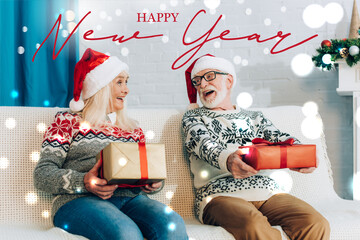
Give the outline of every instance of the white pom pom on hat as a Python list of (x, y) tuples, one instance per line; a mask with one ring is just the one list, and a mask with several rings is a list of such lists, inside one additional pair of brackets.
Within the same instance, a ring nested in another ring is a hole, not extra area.
[(92, 96), (112, 81), (117, 75), (123, 71), (128, 72), (128, 65), (120, 60), (114, 56), (109, 56), (100, 52), (95, 51), (89, 48), (85, 50), (85, 51), (81, 59), (77, 63), (75, 67), (74, 74), (74, 90), (73, 94), (74, 98), (70, 102), (69, 106), (71, 111), (75, 112), (80, 111), (84, 108), (84, 101)]

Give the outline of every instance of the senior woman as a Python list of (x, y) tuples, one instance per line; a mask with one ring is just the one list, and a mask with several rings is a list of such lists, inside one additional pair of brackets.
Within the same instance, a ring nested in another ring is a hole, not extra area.
[[(53, 221), (54, 225), (67, 231), (91, 239), (113, 240), (127, 239), (188, 239), (182, 218), (176, 213), (160, 202), (148, 198), (146, 194), (161, 189), (162, 182), (134, 188), (122, 188), (115, 185), (109, 185), (105, 179), (99, 178), (98, 173), (101, 164), (96, 161), (96, 155), (111, 142), (134, 142), (145, 141), (143, 131), (138, 127), (137, 122), (126, 116), (124, 102), (129, 90), (127, 86), (128, 78), (128, 66), (116, 57), (111, 57), (91, 49), (87, 49), (75, 67), (74, 80), (74, 98), (70, 103), (70, 112), (65, 111), (57, 113), (54, 121), (45, 134), (40, 159), (34, 171), (34, 181), (36, 188), (55, 195), (52, 210)], [(116, 120), (112, 123), (107, 114), (116, 112)]]

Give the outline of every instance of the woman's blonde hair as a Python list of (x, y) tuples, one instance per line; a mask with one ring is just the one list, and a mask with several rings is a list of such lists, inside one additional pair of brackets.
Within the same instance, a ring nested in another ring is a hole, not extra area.
[[(92, 126), (96, 126), (107, 125), (109, 124), (107, 116), (109, 112), (113, 105), (113, 99), (111, 95), (111, 88), (113, 83), (112, 81), (100, 90), (94, 95), (88, 99), (84, 101), (85, 105), (83, 110), (77, 113), (82, 117), (84, 121), (88, 122)], [(138, 127), (138, 122), (126, 115), (126, 103), (124, 100), (124, 108), (116, 112), (116, 120), (114, 124), (124, 130), (131, 131)], [(121, 75), (129, 76), (124, 70)]]

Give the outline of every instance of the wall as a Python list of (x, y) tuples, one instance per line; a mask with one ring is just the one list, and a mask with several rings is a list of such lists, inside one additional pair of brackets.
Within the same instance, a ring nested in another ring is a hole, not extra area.
[[(210, 9), (205, 6), (204, 1), (184, 0), (124, 1), (80, 1), (79, 6), (81, 19), (88, 11), (92, 11), (80, 25), (80, 55), (88, 47), (117, 56), (129, 64), (131, 77), (129, 81), (130, 94), (128, 98), (128, 105), (132, 108), (185, 108), (188, 103), (184, 78), (184, 72), (190, 62), (178, 70), (172, 70), (171, 67), (175, 59), (196, 45), (184, 46), (182, 39), (184, 32), (190, 21), (199, 10), (204, 9), (208, 12), (198, 16), (190, 28), (187, 41), (192, 41), (200, 37), (212, 27), (220, 15), (224, 15), (215, 28), (210, 37), (218, 36), (222, 31), (229, 29), (233, 37), (247, 36), (257, 32), (263, 39), (275, 36), (280, 29), (284, 34), (291, 33), (290, 37), (283, 41), (276, 50), (290, 46), (318, 33), (318, 37), (287, 51), (277, 54), (268, 53), (277, 41), (276, 39), (262, 43), (246, 40), (228, 41), (214, 40), (205, 44), (195, 57), (208, 53), (229, 59), (235, 63), (238, 81), (233, 93), (234, 103), (238, 94), (242, 92), (249, 92), (253, 99), (252, 107), (266, 107), (282, 105), (302, 105), (309, 101), (315, 102), (323, 119), (328, 148), (328, 152), (333, 168), (336, 191), (342, 198), (352, 199), (352, 97), (338, 97), (336, 90), (338, 82), (337, 71), (323, 72), (315, 67), (308, 76), (299, 76), (292, 71), (291, 63), (296, 55), (304, 53), (311, 57), (324, 39), (342, 39), (348, 36), (353, 1), (332, 0), (343, 7), (344, 14), (342, 20), (336, 24), (324, 23), (320, 28), (310, 28), (304, 23), (303, 16), (304, 9), (309, 5), (315, 3), (324, 7), (332, 1), (318, 0), (286, 1), (234, 0), (224, 1), (210, 14)], [(142, 13), (146, 8), (149, 13), (173, 12), (178, 13), (177, 22), (146, 23), (137, 21), (137, 13)], [(162, 34), (166, 37), (132, 40), (118, 44), (109, 39), (94, 41), (84, 40), (82, 36), (89, 29), (95, 30), (92, 36), (98, 38), (112, 35), (125, 36), (123, 40), (131, 37), (136, 31), (140, 31), (139, 36)], [(221, 0), (210, 1), (211, 4)]]

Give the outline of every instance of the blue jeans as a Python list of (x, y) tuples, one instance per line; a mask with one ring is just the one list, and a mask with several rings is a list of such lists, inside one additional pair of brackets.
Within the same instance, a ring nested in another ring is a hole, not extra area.
[(71, 201), (62, 206), (57, 212), (54, 218), (54, 225), (71, 233), (83, 236), (93, 240), (97, 239), (104, 240), (133, 240), (146, 238), (149, 240), (153, 239), (162, 240), (168, 239), (181, 240), (188, 239), (183, 219), (175, 212), (165, 205), (144, 195), (139, 195), (133, 198), (129, 197), (113, 197), (107, 200), (103, 200), (96, 196), (83, 197)]

